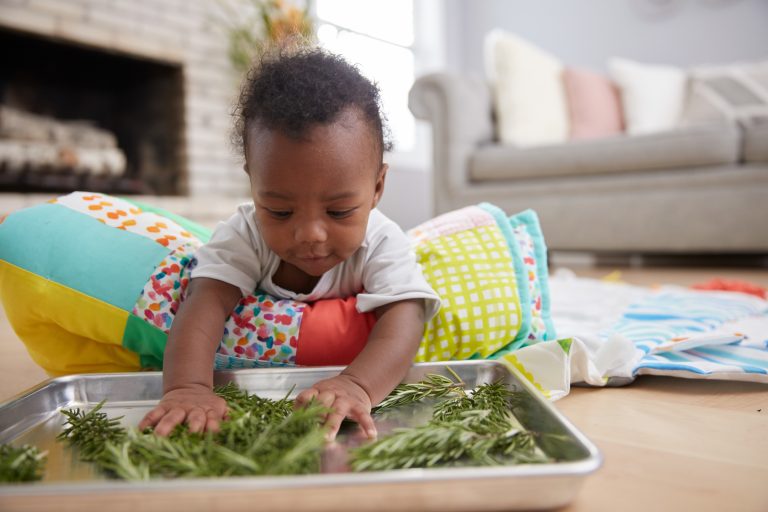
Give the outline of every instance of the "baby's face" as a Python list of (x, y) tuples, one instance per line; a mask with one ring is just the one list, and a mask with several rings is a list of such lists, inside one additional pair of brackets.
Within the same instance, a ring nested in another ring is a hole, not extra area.
[(277, 131), (256, 128), (248, 137), (246, 152), (246, 166), (251, 182), (251, 189), (256, 209), (256, 219), (266, 243), (281, 259), (311, 276), (319, 276), (350, 256), (360, 247), (365, 235), (370, 211), (377, 205), (383, 191), (386, 165), (382, 166), (380, 154), (366, 122), (355, 110), (342, 113), (339, 120), (332, 124), (315, 126), (303, 140), (294, 140)]

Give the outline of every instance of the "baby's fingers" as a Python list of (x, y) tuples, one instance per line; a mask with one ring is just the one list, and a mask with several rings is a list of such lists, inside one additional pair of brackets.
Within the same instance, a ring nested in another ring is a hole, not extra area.
[(326, 430), (326, 441), (333, 441), (336, 437), (343, 421), (346, 416), (345, 414), (337, 412), (333, 412), (328, 414), (324, 423)]
[(162, 405), (158, 405), (145, 415), (143, 419), (139, 422), (138, 429), (142, 430), (148, 427), (151, 427), (157, 424), (163, 417), (167, 412), (166, 408)]
[(369, 412), (361, 405), (353, 405), (351, 406), (343, 401), (338, 401), (333, 404), (334, 411), (328, 414), (324, 423), (326, 430), (326, 438), (329, 442), (335, 439), (342, 424), (345, 417), (347, 417), (358, 423), (361, 429), (368, 438), (373, 439), (377, 436), (375, 424)]
[(322, 405), (329, 409), (334, 407), (337, 403), (337, 394), (332, 391), (327, 390), (325, 391), (321, 391), (316, 397), (317, 401)]
[(361, 429), (369, 439), (375, 439), (377, 436), (377, 430), (373, 419), (369, 411), (361, 406), (353, 406), (347, 416), (351, 419), (358, 423), (358, 424)]
[(296, 407), (302, 407), (307, 405), (313, 398), (317, 397), (319, 392), (315, 387), (309, 388), (303, 391), (296, 396), (295, 403)]
[(154, 431), (157, 435), (166, 436), (179, 424), (183, 422), (187, 415), (183, 409), (179, 408), (175, 408), (168, 411), (156, 425)]
[(206, 427), (207, 421), (207, 415), (203, 410), (199, 408), (195, 408), (187, 413), (186, 421), (190, 432), (195, 433), (203, 431)]
[(205, 430), (209, 432), (218, 432), (220, 429), (220, 422), (223, 418), (216, 413), (216, 411), (210, 410), (207, 413), (207, 419), (205, 427)]

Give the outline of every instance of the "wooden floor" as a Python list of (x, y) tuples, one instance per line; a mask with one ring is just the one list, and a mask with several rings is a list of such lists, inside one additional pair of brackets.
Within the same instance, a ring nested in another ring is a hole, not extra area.
[[(573, 511), (695, 510), (700, 511), (768, 511), (768, 385), (732, 382), (701, 381), (645, 376), (625, 388), (576, 388), (556, 405), (573, 423), (598, 445), (604, 457), (604, 466), (587, 480), (577, 499), (564, 510)], [(8, 324), (4, 314), (0, 312), (0, 401), (4, 401), (45, 379), (45, 374), (31, 360)], [(720, 269), (623, 269), (620, 278), (639, 285), (670, 284), (690, 285), (716, 277), (748, 280), (768, 287), (768, 271)], [(215, 497), (209, 496), (189, 509), (246, 510), (249, 500), (231, 500), (226, 507), (212, 507)], [(497, 509), (505, 489), (500, 488), (478, 499), (476, 510)], [(67, 502), (65, 509), (101, 510), (109, 498), (95, 496), (81, 503)], [(577, 269), (578, 276), (603, 277), (614, 269)], [(451, 503), (441, 503), (439, 494), (431, 498), (429, 509), (455, 510)], [(388, 509), (384, 503), (377, 507), (349, 503), (349, 510)], [(38, 506), (60, 510), (60, 504), (40, 502)], [(319, 495), (311, 508), (323, 509), (323, 497)]]

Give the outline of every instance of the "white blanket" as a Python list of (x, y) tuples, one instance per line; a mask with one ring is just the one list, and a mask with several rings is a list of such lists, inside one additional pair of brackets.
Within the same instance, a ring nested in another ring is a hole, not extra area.
[(698, 291), (674, 286), (650, 288), (576, 277), (572, 272), (561, 270), (550, 277), (551, 310), (559, 340), (535, 344), (503, 356), (502, 360), (518, 368), (549, 398), (557, 399), (568, 394), (571, 384), (581, 383), (596, 386), (629, 384), (637, 375), (649, 374), (696, 378), (755, 381), (768, 383), (768, 302), (755, 296), (733, 292)]

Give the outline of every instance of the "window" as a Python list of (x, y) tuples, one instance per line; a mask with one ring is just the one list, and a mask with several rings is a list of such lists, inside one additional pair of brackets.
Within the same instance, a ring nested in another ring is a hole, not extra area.
[[(342, 55), (358, 67), (364, 75), (379, 84), (383, 108), (391, 132), (395, 154), (401, 157), (408, 154), (413, 158), (424, 152), (423, 135), (417, 128), (415, 120), (407, 107), (408, 93), (418, 71), (436, 65), (432, 63), (424, 65), (424, 56), (433, 56), (434, 52), (425, 51), (424, 36), (418, 37), (415, 28), (424, 11), (424, 5), (438, 3), (412, 0), (355, 0), (316, 0), (315, 10), (318, 21), (318, 38), (321, 45), (334, 52)], [(431, 12), (432, 20), (435, 12)]]

